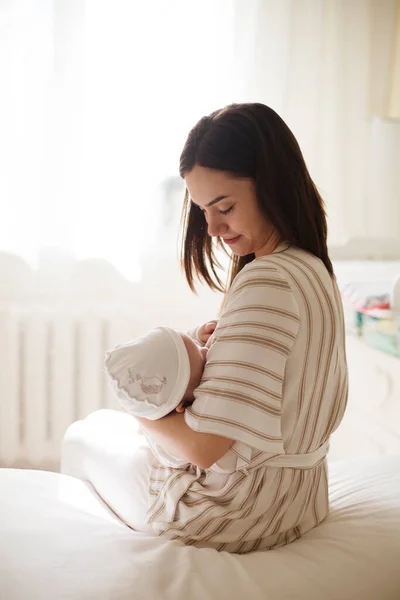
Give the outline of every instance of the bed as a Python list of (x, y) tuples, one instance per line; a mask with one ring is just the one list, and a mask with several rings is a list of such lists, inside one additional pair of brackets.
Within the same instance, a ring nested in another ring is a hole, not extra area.
[(207, 549), (196, 549), (134, 532), (118, 520), (87, 482), (65, 475), (42, 471), (10, 469), (0, 469), (0, 600), (56, 600), (60, 599), (101, 600), (163, 599), (168, 600), (218, 599), (287, 600), (295, 599), (322, 600), (399, 600), (400, 593), (400, 455), (330, 463), (331, 513), (324, 523), (292, 544), (274, 551), (238, 556)]

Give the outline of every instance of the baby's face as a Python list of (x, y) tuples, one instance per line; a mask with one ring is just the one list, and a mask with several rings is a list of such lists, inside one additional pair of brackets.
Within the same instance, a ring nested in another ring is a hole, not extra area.
[(187, 335), (181, 332), (181, 336), (186, 348), (188, 354), (190, 366), (190, 380), (182, 400), (183, 402), (192, 401), (194, 398), (193, 393), (200, 383), (204, 368), (207, 356), (208, 348), (202, 346)]

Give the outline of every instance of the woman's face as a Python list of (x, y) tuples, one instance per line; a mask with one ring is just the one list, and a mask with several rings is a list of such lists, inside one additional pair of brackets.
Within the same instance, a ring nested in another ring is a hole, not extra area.
[(232, 250), (235, 255), (242, 256), (254, 253), (256, 257), (262, 256), (273, 252), (280, 240), (275, 229), (260, 210), (258, 204), (253, 180), (245, 178), (238, 179), (225, 172), (199, 166), (195, 166), (186, 176), (185, 179), (191, 200), (203, 211), (207, 223), (209, 235), (215, 237), (219, 236)]

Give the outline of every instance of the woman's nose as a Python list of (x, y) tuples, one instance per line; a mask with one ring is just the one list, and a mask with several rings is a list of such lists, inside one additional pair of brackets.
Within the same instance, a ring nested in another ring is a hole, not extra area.
[(208, 221), (207, 228), (208, 234), (212, 237), (223, 235), (227, 230), (226, 224), (222, 223), (220, 219), (216, 218), (210, 218)]

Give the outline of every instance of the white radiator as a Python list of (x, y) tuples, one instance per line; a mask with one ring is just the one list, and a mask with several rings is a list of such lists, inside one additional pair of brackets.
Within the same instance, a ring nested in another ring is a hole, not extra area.
[(159, 324), (182, 329), (189, 328), (216, 316), (221, 298), (205, 289), (198, 297), (191, 293), (177, 264), (176, 257), (172, 257), (166, 252), (152, 261), (148, 258), (140, 282), (128, 282), (108, 262), (99, 260), (69, 261), (53, 253), (34, 270), (19, 257), (0, 252), (0, 466), (57, 469), (59, 465), (61, 444), (65, 431), (70, 424), (101, 408), (120, 409), (105, 378), (103, 364), (106, 351), (115, 345), (141, 335)]
[(61, 442), (68, 425), (100, 408), (119, 408), (105, 378), (103, 366), (105, 351), (115, 344), (140, 334), (137, 319), (112, 312), (97, 314), (85, 311), (39, 310), (21, 308), (0, 311), (0, 466), (10, 466), (58, 469)]

